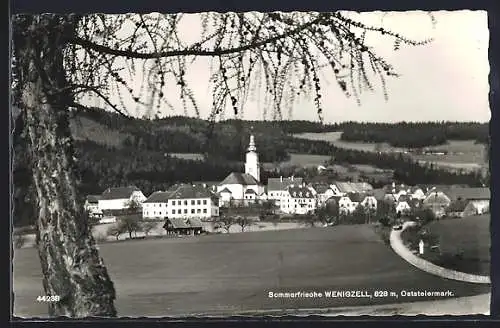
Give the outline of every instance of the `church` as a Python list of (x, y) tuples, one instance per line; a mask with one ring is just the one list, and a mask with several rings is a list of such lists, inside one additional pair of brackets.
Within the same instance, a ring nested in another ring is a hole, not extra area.
[(219, 196), (221, 206), (232, 204), (246, 204), (260, 200), (265, 198), (265, 186), (260, 181), (260, 165), (254, 135), (251, 133), (249, 145), (246, 155), (245, 166), (245, 173), (235, 172), (230, 173), (217, 187), (217, 192)]

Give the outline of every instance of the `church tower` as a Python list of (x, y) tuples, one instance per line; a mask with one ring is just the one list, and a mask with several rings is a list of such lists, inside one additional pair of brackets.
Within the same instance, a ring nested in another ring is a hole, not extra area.
[(250, 136), (250, 141), (247, 153), (246, 152), (245, 173), (250, 175), (254, 177), (256, 180), (260, 182), (260, 168), (258, 155), (256, 149), (255, 143), (254, 136), (252, 133)]

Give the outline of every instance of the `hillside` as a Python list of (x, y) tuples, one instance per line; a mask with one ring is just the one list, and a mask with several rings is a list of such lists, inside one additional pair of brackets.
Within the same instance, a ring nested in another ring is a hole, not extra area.
[[(211, 126), (209, 122), (198, 119), (182, 117), (153, 120), (126, 118), (116, 114), (97, 110), (75, 115), (71, 122), (81, 179), (78, 190), (81, 197), (90, 194), (100, 193), (109, 186), (136, 185), (147, 195), (156, 190), (163, 190), (177, 182), (220, 181), (231, 172), (244, 170), (242, 164), (248, 143), (251, 126), (256, 137), (260, 160), (263, 164), (261, 179), (265, 184), (268, 177), (288, 176), (292, 174), (309, 179), (316, 178), (317, 170), (311, 166), (327, 160), (336, 167), (364, 167), (356, 172), (343, 172), (336, 169), (322, 178), (346, 180), (355, 179), (379, 185), (392, 178), (399, 182), (409, 184), (458, 184), (481, 185), (483, 180), (474, 172), (461, 174), (440, 169), (431, 165), (421, 164), (404, 154), (371, 152), (337, 147), (328, 141), (300, 139), (293, 136), (288, 131), (300, 131), (301, 122), (251, 122), (234, 120), (218, 122)], [(33, 210), (35, 202), (31, 175), (29, 154), (25, 150), (26, 141), (20, 129), (16, 129), (14, 139), (16, 157), (14, 173), (15, 197), (15, 217), (17, 224), (25, 224), (34, 220)], [(382, 176), (378, 173), (367, 174), (366, 167), (372, 167), (394, 171), (394, 176)], [(301, 129), (305, 130), (322, 127), (318, 123), (308, 122)], [(23, 124), (21, 115), (15, 125), (22, 128)]]

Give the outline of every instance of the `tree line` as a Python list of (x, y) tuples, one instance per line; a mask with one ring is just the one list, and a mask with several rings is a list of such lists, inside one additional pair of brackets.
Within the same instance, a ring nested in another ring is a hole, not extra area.
[[(164, 190), (173, 184), (181, 182), (208, 181), (222, 181), (231, 171), (243, 172), (242, 160), (247, 147), (249, 130), (238, 136), (238, 127), (226, 123), (215, 135), (215, 140), (209, 141), (212, 146), (208, 151), (212, 155), (200, 160), (184, 160), (169, 155), (168, 151), (177, 152), (190, 147), (201, 147), (201, 134), (196, 134), (197, 127), (193, 127), (194, 135), (187, 134), (182, 122), (201, 121), (189, 118), (176, 118), (178, 131), (167, 131), (172, 140), (158, 134), (158, 139), (141, 139), (147, 132), (134, 135), (135, 140), (125, 139), (121, 147), (105, 146), (89, 140), (74, 142), (81, 181), (78, 190), (83, 204), (83, 196), (90, 194), (99, 194), (108, 187), (113, 186), (136, 185), (147, 195), (157, 190)], [(262, 161), (279, 161), (288, 157), (290, 153), (306, 153), (333, 156), (331, 163), (346, 164), (368, 164), (384, 169), (394, 170), (393, 180), (410, 185), (423, 184), (462, 184), (474, 186), (481, 186), (483, 181), (477, 172), (464, 174), (449, 172), (430, 165), (423, 165), (402, 154), (367, 152), (336, 147), (325, 141), (315, 141), (295, 138), (274, 128), (272, 133), (258, 135), (258, 150)], [(29, 154), (25, 150), (26, 142), (22, 133), (22, 117), (19, 117), (14, 134), (15, 158), (14, 181), (15, 225), (33, 224), (35, 216), (34, 206), (35, 202)], [(298, 168), (276, 168), (271, 171), (261, 170), (261, 179), (265, 184), (269, 177), (288, 176), (292, 174), (309, 179), (318, 173)], [(130, 120), (105, 112), (99, 121), (107, 124), (115, 120), (121, 129), (133, 129), (120, 120)], [(366, 177), (364, 181), (377, 185), (378, 182)], [(140, 143), (140, 140), (156, 140), (150, 143)], [(137, 131), (149, 131), (143, 127)], [(339, 177), (335, 173), (332, 177)]]
[(356, 123), (346, 124), (342, 129), (341, 140), (348, 141), (359, 141), (373, 143), (387, 143), (394, 147), (419, 148), (430, 146), (442, 145), (451, 140), (474, 140), (479, 143), (487, 143), (489, 132), (489, 127), (488, 123), (467, 122), (401, 122), (396, 124), (378, 123)]

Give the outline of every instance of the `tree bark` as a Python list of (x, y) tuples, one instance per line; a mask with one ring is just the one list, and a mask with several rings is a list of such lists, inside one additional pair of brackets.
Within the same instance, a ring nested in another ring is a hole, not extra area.
[(72, 100), (71, 94), (68, 90), (63, 61), (63, 52), (66, 42), (75, 33), (76, 17), (50, 14), (17, 16), (13, 20), (14, 55), (16, 59), (14, 70), (17, 80), (13, 99), (25, 113), (28, 138), (28, 148), (33, 159), (32, 170), (38, 205), (37, 230), (37, 244), (43, 275), (43, 285), (46, 295), (60, 296), (60, 302), (49, 303), (49, 316), (81, 317), (98, 316), (116, 316), (116, 311), (114, 306), (115, 290), (102, 259), (99, 255), (88, 223), (85, 219), (83, 206), (78, 200), (76, 188), (78, 179), (68, 115), (68, 107)]

